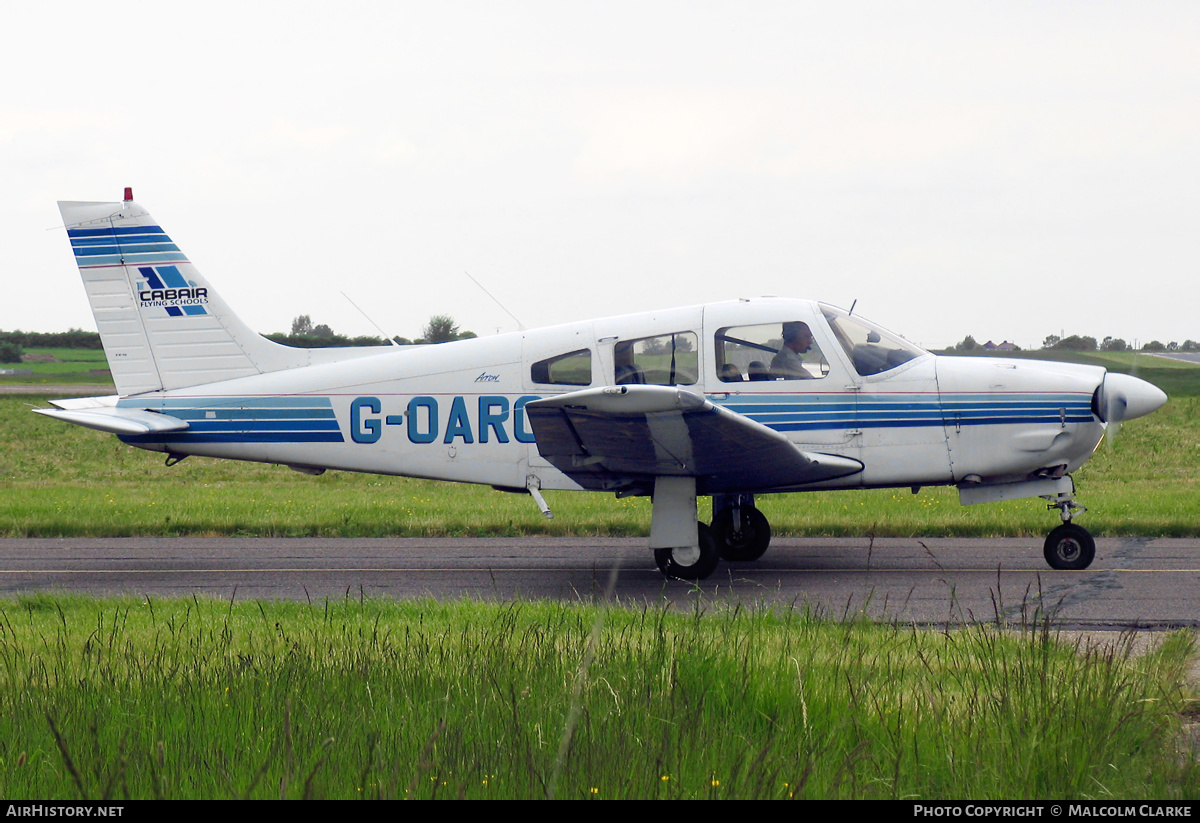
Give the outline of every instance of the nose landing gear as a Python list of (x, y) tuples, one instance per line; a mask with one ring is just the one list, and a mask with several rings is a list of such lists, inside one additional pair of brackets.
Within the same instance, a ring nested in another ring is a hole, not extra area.
[(1049, 533), (1044, 544), (1044, 556), (1047, 562), (1052, 568), (1060, 570), (1082, 570), (1091, 565), (1095, 555), (1095, 541), (1087, 530), (1071, 522), (1075, 510), (1086, 511), (1084, 507), (1075, 501), (1072, 493), (1058, 493), (1047, 508), (1059, 510), (1063, 523)]

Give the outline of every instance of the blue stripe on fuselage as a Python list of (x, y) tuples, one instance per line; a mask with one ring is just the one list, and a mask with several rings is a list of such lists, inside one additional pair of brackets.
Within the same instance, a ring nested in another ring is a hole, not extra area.
[(345, 442), (329, 397), (305, 397), (272, 396), (267, 397), (181, 397), (146, 399), (127, 398), (118, 401), (118, 407), (147, 409), (160, 412), (189, 422), (188, 430), (138, 435), (121, 436), (122, 441), (131, 444), (165, 444), (180, 445), (210, 443), (333, 443)]
[(185, 431), (143, 435), (118, 435), (121, 441), (131, 445), (146, 444), (169, 444), (183, 446), (189, 444), (218, 443), (344, 443), (344, 437), (338, 432), (241, 432), (231, 433), (199, 432), (191, 434)]
[(1090, 393), (1026, 393), (1007, 394), (993, 393), (981, 394), (865, 395), (832, 393), (746, 396), (742, 395), (725, 400), (709, 398), (722, 406), (778, 431), (819, 430), (824, 429), (983, 425), (1000, 425), (1042, 423), (1087, 423), (1093, 420)]

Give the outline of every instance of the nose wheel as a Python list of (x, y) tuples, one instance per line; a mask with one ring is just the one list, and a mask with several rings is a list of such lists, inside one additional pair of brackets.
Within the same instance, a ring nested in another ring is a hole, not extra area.
[(1050, 532), (1044, 544), (1044, 557), (1052, 568), (1062, 570), (1085, 570), (1093, 561), (1095, 554), (1095, 541), (1087, 530), (1073, 523), (1064, 523)]

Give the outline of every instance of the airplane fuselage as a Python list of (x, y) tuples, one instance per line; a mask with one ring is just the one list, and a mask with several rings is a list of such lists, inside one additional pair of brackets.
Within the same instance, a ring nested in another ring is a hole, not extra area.
[[(1091, 456), (1106, 427), (1091, 411), (1092, 396), (1105, 371), (1096, 367), (984, 358), (939, 357), (920, 351), (898, 366), (864, 376), (828, 321), (822, 305), (802, 300), (763, 298), (603, 319), (431, 346), (384, 349), (351, 361), (303, 367), (123, 399), (120, 405), (157, 410), (190, 423), (185, 431), (122, 437), (135, 446), (169, 452), (524, 488), (534, 475), (544, 490), (582, 488), (539, 455), (525, 407), (532, 400), (617, 382), (615, 359), (623, 342), (686, 335), (692, 351), (675, 351), (676, 373), (651, 382), (672, 383), (780, 432), (801, 449), (853, 458), (863, 464), (861, 473), (799, 486), (795, 489), (915, 486), (1016, 480), (1060, 465), (1071, 471)], [(749, 379), (736, 363), (740, 380), (717, 372), (732, 356), (719, 349), (732, 330), (778, 329), (783, 322), (806, 322), (814, 337), (808, 379)], [(579, 368), (564, 377), (538, 372), (534, 365), (575, 353)], [(666, 353), (646, 356), (668, 370)]]

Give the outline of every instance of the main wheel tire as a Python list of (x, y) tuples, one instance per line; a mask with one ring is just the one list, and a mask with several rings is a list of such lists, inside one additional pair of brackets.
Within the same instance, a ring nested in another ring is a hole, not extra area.
[(1052, 530), (1046, 539), (1044, 546), (1044, 556), (1049, 565), (1053, 568), (1061, 570), (1082, 570), (1091, 565), (1095, 555), (1095, 541), (1087, 530), (1071, 523), (1066, 523)]
[(706, 578), (717, 568), (720, 558), (717, 542), (710, 528), (705, 523), (698, 523), (698, 546), (694, 548), (690, 547), (655, 549), (654, 554), (656, 563), (662, 573), (668, 577), (685, 580), (697, 580)]
[(744, 562), (757, 560), (764, 554), (770, 544), (771, 530), (767, 518), (754, 506), (741, 506), (740, 511), (740, 525), (735, 525), (730, 509), (722, 510), (713, 520), (712, 528), (720, 550), (720, 557), (727, 561)]

